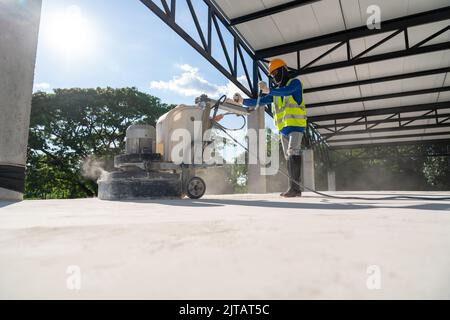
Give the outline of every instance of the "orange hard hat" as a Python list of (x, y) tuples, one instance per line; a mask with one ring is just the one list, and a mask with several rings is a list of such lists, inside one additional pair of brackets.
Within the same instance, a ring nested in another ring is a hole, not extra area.
[(270, 61), (269, 66), (269, 75), (272, 75), (273, 72), (278, 69), (282, 67), (287, 67), (287, 64), (281, 59), (274, 59)]

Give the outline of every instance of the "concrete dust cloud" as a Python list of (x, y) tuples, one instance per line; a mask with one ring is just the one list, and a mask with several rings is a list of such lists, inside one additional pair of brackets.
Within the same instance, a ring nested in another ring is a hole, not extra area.
[(230, 170), (229, 165), (225, 165), (220, 167), (213, 167), (205, 169), (199, 170), (195, 174), (200, 177), (205, 181), (206, 185), (206, 194), (230, 194), (234, 193), (234, 187), (231, 181), (231, 174)]
[(107, 168), (108, 166), (108, 161), (94, 156), (89, 156), (84, 159), (81, 169), (82, 176), (93, 181), (104, 180), (108, 172)]

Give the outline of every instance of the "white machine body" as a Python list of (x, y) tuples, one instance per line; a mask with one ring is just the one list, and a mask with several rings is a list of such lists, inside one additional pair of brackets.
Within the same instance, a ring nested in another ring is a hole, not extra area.
[[(196, 148), (202, 148), (204, 142), (209, 142), (211, 138), (210, 132), (211, 124), (210, 119), (211, 105), (216, 101), (208, 99), (207, 100), (191, 106), (182, 104), (169, 111), (158, 119), (156, 126), (156, 152), (162, 155), (163, 161), (173, 162), (173, 152), (175, 147), (177, 152), (181, 144), (181, 135), (186, 134), (190, 139), (190, 143), (183, 143), (183, 162), (188, 163), (190, 156), (190, 161), (193, 161), (193, 158), (196, 153)], [(248, 115), (249, 109), (240, 106), (229, 100), (219, 104), (220, 109), (229, 113), (233, 113), (239, 115)]]
[[(192, 156), (193, 146), (198, 145), (201, 147), (203, 140), (203, 134), (202, 121), (204, 110), (198, 106), (179, 105), (159, 118), (156, 125), (156, 152), (162, 155), (163, 161), (173, 162), (172, 153), (174, 147), (181, 144), (181, 139), (186, 139), (190, 138), (190, 142), (183, 143), (183, 158)], [(191, 160), (187, 158), (183, 161), (187, 163)]]

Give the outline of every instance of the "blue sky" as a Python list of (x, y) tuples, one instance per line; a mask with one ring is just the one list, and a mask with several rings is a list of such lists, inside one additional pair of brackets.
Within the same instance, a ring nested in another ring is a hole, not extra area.
[[(111, 86), (116, 87), (135, 86), (141, 90), (161, 98), (164, 103), (193, 103), (194, 98), (202, 91), (210, 95), (235, 92), (235, 88), (224, 76), (149, 10), (138, 0), (43, 0), (41, 22), (35, 76), (35, 90), (50, 91), (55, 88)], [(188, 9), (180, 5), (186, 1), (178, 1), (178, 22), (195, 36), (195, 31), (186, 15)], [(202, 1), (192, 1), (197, 6), (201, 5)], [(205, 8), (199, 7), (199, 13)]]

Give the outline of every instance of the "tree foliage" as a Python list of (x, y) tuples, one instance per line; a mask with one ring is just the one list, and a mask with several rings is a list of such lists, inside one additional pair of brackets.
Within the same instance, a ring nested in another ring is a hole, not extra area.
[(428, 183), (436, 189), (443, 190), (450, 190), (450, 159), (447, 155), (447, 157), (426, 157), (424, 164), (423, 171), (425, 177)]
[(83, 177), (81, 173), (81, 165), (84, 159), (92, 155), (106, 160), (123, 149), (126, 129), (129, 125), (137, 123), (145, 123), (155, 125), (157, 119), (173, 106), (161, 103), (160, 99), (139, 91), (135, 88), (105, 88), (87, 89), (73, 88), (71, 89), (55, 89), (53, 93), (36, 92), (33, 96), (30, 123), (28, 150), (26, 187), (25, 198), (68, 198), (87, 197), (96, 195), (97, 187), (95, 183)]

